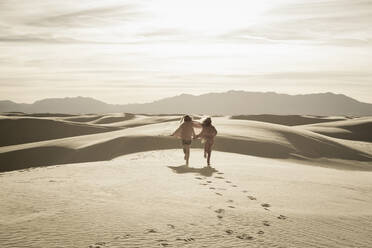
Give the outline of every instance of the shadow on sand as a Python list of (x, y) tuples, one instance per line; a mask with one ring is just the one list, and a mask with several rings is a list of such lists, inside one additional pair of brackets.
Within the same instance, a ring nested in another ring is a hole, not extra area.
[(184, 165), (180, 165), (182, 166), (168, 166), (168, 168), (172, 169), (172, 171), (178, 174), (191, 173), (197, 173), (203, 176), (210, 177), (215, 173), (219, 171), (212, 167), (195, 168)]

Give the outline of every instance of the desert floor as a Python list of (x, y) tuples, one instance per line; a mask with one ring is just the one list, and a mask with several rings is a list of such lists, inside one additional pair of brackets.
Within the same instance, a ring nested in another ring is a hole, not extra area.
[[(185, 166), (179, 140), (168, 136), (178, 125), (179, 116), (157, 116), (118, 114), (62, 117), (50, 116), (13, 115), (0, 117), (0, 125), (3, 138), (0, 150), (0, 222), (0, 247), (372, 247), (372, 147), (370, 137), (372, 118), (348, 118), (302, 117), (287, 116), (286, 121), (301, 118), (301, 125), (283, 125), (272, 122), (269, 116), (266, 122), (243, 118), (217, 117), (212, 119), (219, 132), (212, 157), (212, 168), (207, 168), (202, 152), (200, 142), (194, 141), (189, 168)], [(304, 118), (310, 119), (308, 124), (303, 123)]]

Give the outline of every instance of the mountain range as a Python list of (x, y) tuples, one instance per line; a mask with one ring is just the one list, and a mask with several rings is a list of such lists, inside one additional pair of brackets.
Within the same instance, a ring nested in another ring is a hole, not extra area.
[(85, 97), (49, 98), (37, 101), (31, 104), (17, 103), (8, 100), (0, 101), (0, 112), (48, 113), (60, 113), (71, 114), (94, 113), (125, 112), (132, 113), (161, 114), (186, 113), (217, 115), (267, 114), (284, 115), (317, 115), (321, 116), (340, 115), (365, 116), (372, 115), (372, 104), (360, 102), (343, 94), (325, 93), (296, 95), (280, 94), (272, 92), (257, 92), (235, 91), (230, 91), (221, 93), (211, 93), (194, 96), (196, 95), (184, 94), (159, 100), (150, 103), (136, 104), (126, 104), (122, 105), (114, 104), (108, 104), (93, 98)]

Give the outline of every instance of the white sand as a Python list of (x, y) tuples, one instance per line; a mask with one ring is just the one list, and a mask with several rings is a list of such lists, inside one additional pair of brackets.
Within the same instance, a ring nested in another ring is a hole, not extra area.
[[(115, 122), (123, 130), (0, 147), (0, 166), (21, 164), (25, 166), (53, 164), (58, 165), (0, 173), (0, 247), (113, 247), (372, 247), (372, 200), (371, 143), (354, 140), (338, 139), (312, 132), (308, 129), (310, 125), (291, 127), (253, 121), (213, 118), (219, 133), (215, 148), (223, 152), (214, 151), (212, 155), (212, 165), (216, 170), (204, 169), (205, 163), (201, 149), (192, 149), (190, 168), (184, 167), (181, 149), (166, 149), (179, 147), (179, 141), (167, 136), (179, 124), (169, 116), (138, 116), (122, 121), (123, 115), (110, 115), (100, 119), (107, 123), (94, 124), (92, 119), (87, 125), (111, 125)], [(68, 161), (80, 162), (72, 164), (57, 164), (58, 160), (64, 163)], [(51, 119), (64, 122), (66, 118)], [(125, 121), (134, 124), (125, 126)], [(80, 163), (87, 159), (92, 162)]]
[[(200, 150), (192, 150), (191, 166), (197, 168), (184, 171), (180, 167), (176, 170), (168, 168), (182, 166), (182, 153), (178, 150), (165, 150), (133, 154), (121, 157), (112, 161), (56, 166), (25, 171), (2, 173), (0, 183), (0, 216), (0, 244), (4, 247), (83, 247), (102, 242), (100, 247), (158, 247), (164, 245), (176, 247), (356, 247), (371, 247), (372, 217), (372, 172), (345, 171), (300, 165), (294, 163), (234, 154), (215, 152), (213, 156), (215, 172), (200, 169), (205, 162)], [(270, 204), (267, 211), (262, 206), (263, 202)], [(287, 219), (277, 219), (281, 214)], [(256, 197), (251, 201), (247, 196)], [(269, 226), (264, 225), (266, 220)]]

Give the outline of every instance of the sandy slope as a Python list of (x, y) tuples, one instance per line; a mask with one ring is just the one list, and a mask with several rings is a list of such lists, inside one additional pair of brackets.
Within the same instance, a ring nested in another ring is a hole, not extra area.
[[(179, 116), (165, 115), (161, 116), (117, 114), (74, 116), (63, 116), (48, 114), (41, 117), (28, 117), (24, 116), (2, 117), (0, 121), (20, 120), (20, 126), (10, 125), (11, 134), (16, 141), (22, 133), (23, 143), (0, 147), (0, 171), (9, 171), (39, 166), (50, 166), (10, 172), (0, 173), (0, 247), (220, 247), (371, 247), (372, 217), (372, 143), (365, 140), (371, 132), (371, 117), (338, 121), (334, 117), (332, 122), (298, 126), (288, 126), (249, 120), (236, 120), (225, 117), (213, 118), (218, 134), (212, 158), (214, 169), (206, 169), (201, 149), (192, 149), (191, 168), (183, 166), (182, 154), (179, 140), (169, 136), (179, 124)], [(22, 131), (26, 126), (25, 118), (35, 124), (26, 132)], [(66, 135), (77, 127), (83, 130), (73, 137)], [(193, 141), (193, 148), (201, 147), (200, 141)], [(340, 129), (347, 130), (348, 136), (340, 136)], [(31, 138), (46, 139), (34, 143)], [(95, 130), (108, 132), (88, 133)], [(43, 132), (49, 128), (53, 133)], [(63, 136), (54, 137), (54, 132)], [(2, 135), (7, 134), (2, 128)]]
[[(111, 161), (47, 167), (0, 174), (0, 247), (102, 247), (326, 247), (371, 247), (372, 217), (372, 176), (370, 172), (347, 171), (308, 166), (289, 162), (229, 153), (214, 152), (213, 157), (215, 170), (203, 169), (204, 160), (200, 150), (192, 150), (191, 169), (182, 168), (182, 155), (179, 149), (138, 153), (119, 157)], [(266, 211), (261, 204), (269, 204)]]
[(332, 118), (326, 117), (315, 116), (297, 115), (274, 115), (264, 114), (262, 115), (240, 115), (230, 117), (233, 119), (248, 120), (259, 121), (277, 124), (284, 125), (288, 126), (303, 125), (328, 122), (340, 120), (344, 120), (347, 118), (345, 117), (341, 117), (333, 116)]
[[(71, 163), (101, 161), (109, 160), (122, 155), (138, 152), (165, 149), (171, 149), (179, 146), (179, 140), (169, 136), (180, 123), (174, 120), (175, 116), (137, 116), (130, 120), (116, 122), (123, 129), (116, 131), (86, 135), (10, 146), (0, 147), (0, 171), (5, 171), (40, 166)], [(372, 154), (372, 144), (370, 143), (337, 139), (306, 130), (307, 126), (291, 127), (255, 121), (233, 120), (223, 117), (213, 119), (219, 133), (216, 142), (215, 149), (219, 151), (230, 152), (269, 158), (294, 159), (308, 163), (314, 163), (323, 166), (347, 169), (371, 170)], [(200, 142), (196, 141), (193, 146), (201, 147)]]
[(111, 127), (106, 127), (62, 121), (55, 117), (51, 118), (23, 117), (0, 117), (0, 146), (6, 146), (25, 143), (69, 137), (88, 134), (99, 133), (116, 130), (119, 128)]
[(372, 142), (372, 117), (363, 117), (358, 119), (340, 121), (304, 126), (305, 129), (314, 132), (326, 135), (332, 137), (343, 139), (362, 141)]

